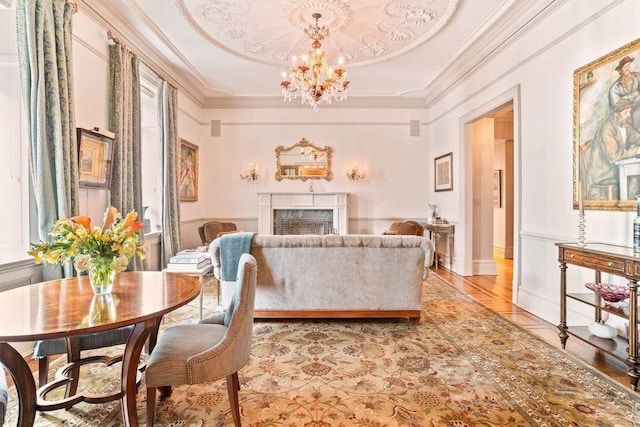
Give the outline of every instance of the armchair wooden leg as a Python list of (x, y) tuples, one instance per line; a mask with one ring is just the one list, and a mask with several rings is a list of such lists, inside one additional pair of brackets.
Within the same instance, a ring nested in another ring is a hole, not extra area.
[(156, 401), (155, 403), (156, 397), (156, 387), (148, 387), (146, 392), (147, 396), (147, 408), (146, 412), (147, 422), (147, 427), (153, 427), (154, 423), (155, 409)]
[(239, 388), (239, 381), (237, 372), (236, 372), (226, 377), (226, 379), (229, 398), (234, 424), (235, 427), (241, 427), (239, 408), (238, 394)]

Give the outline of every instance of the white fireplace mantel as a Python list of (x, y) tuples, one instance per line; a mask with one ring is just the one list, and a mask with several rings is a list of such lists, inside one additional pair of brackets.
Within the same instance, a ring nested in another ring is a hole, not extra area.
[(339, 234), (348, 234), (348, 197), (349, 193), (258, 193), (258, 233), (270, 235), (274, 233), (274, 210), (282, 209), (295, 210), (329, 209), (333, 211), (333, 228), (336, 228)]

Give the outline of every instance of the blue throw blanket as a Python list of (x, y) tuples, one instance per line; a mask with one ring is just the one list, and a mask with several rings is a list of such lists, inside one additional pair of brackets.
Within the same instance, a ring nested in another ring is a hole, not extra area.
[(255, 232), (240, 232), (222, 235), (220, 239), (220, 252), (221, 274), (221, 280), (226, 281), (235, 281), (237, 278), (237, 273), (239, 260), (242, 254), (250, 252), (251, 243)]

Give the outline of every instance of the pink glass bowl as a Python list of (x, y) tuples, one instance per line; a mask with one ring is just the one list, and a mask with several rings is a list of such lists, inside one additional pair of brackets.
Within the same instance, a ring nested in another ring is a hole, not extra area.
[(608, 302), (618, 302), (627, 298), (629, 298), (629, 290), (627, 286), (618, 285), (603, 283), (586, 283), (584, 286), (596, 293), (604, 300)]

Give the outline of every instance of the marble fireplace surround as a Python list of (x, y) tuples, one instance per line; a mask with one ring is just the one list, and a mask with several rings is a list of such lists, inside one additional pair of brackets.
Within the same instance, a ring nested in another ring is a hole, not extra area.
[(321, 229), (328, 234), (331, 228), (336, 229), (338, 234), (348, 234), (348, 193), (258, 193), (258, 234), (274, 235), (276, 230), (275, 222), (277, 210), (287, 211), (281, 216), (295, 216), (297, 212), (302, 217), (312, 220), (317, 214), (318, 232), (309, 234), (322, 234)]

